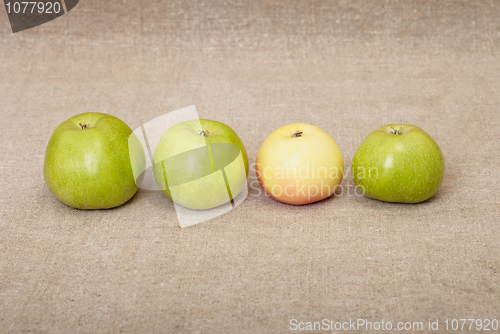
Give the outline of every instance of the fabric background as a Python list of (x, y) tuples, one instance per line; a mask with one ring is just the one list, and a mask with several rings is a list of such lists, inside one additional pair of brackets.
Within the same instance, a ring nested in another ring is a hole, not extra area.
[[(0, 11), (0, 157), (0, 333), (290, 333), (290, 320), (307, 321), (363, 319), (374, 321), (422, 321), (461, 318), (500, 318), (499, 164), (500, 122), (500, 2), (496, 1), (156, 1), (113, 1), (82, 0), (70, 13), (41, 26), (12, 35), (4, 7)], [(305, 122), (321, 127), (337, 141), (349, 170), (355, 150), (368, 133), (389, 122), (420, 125), (439, 143), (446, 159), (446, 175), (440, 191), (429, 201), (416, 205), (388, 204), (353, 195), (352, 175), (347, 175), (341, 185), (352, 194), (339, 194), (319, 203), (301, 207), (287, 206), (264, 196), (256, 185), (254, 170), (249, 174), (250, 193), (246, 201), (234, 210), (211, 221), (180, 229), (172, 204), (162, 193), (140, 190), (130, 202), (113, 210), (81, 211), (62, 205), (45, 186), (42, 173), (44, 153), (49, 137), (58, 124), (78, 113), (89, 111), (107, 112), (120, 118), (133, 129), (162, 114), (195, 104), (201, 117), (226, 123), (239, 134), (253, 163), (261, 143), (274, 129), (292, 122)]]

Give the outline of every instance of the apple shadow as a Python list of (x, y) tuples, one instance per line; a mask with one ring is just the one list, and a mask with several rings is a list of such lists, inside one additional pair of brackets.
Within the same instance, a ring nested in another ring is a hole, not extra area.
[(438, 192), (435, 195), (424, 201), (417, 203), (388, 202), (363, 196), (356, 200), (359, 203), (367, 208), (372, 209), (378, 211), (382, 209), (386, 210), (390, 208), (399, 209), (411, 210), (415, 209), (429, 206), (434, 205), (441, 201), (442, 197), (438, 190)]

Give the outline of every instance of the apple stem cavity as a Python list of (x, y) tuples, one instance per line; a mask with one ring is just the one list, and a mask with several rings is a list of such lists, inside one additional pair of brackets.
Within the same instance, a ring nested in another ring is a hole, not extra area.
[(199, 135), (207, 137), (209, 136), (209, 131), (207, 130), (200, 130), (198, 133)]
[(89, 128), (89, 125), (84, 123), (82, 124), (83, 123), (79, 123), (80, 128), (83, 129)]
[(291, 136), (292, 138), (301, 137), (303, 133), (302, 131), (297, 131), (299, 132), (296, 132)]
[(402, 135), (404, 131), (404, 129), (405, 128), (401, 127), (398, 129), (393, 128), (395, 127), (391, 127), (392, 129), (391, 133), (390, 131), (391, 134)]

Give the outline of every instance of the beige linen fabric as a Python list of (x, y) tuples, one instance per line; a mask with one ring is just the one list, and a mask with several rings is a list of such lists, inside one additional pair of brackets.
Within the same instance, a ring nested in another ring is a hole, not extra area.
[[(82, 0), (71, 12), (50, 23), (13, 35), (3, 8), (0, 12), (0, 110), (1, 114), (0, 271), (0, 333), (290, 333), (290, 320), (307, 321), (363, 319), (396, 322), (462, 318), (500, 318), (499, 220), (500, 66), (500, 2), (496, 1), (150, 1), (110, 1)], [(162, 114), (195, 104), (201, 117), (225, 122), (239, 134), (253, 163), (261, 143), (275, 128), (298, 121), (320, 126), (335, 139), (343, 153), (347, 170), (362, 139), (375, 129), (390, 122), (420, 125), (440, 144), (446, 160), (446, 176), (438, 195), (419, 205), (388, 204), (353, 195), (352, 175), (347, 174), (342, 184), (345, 191), (324, 201), (303, 207), (283, 205), (261, 194), (252, 170), (249, 177), (250, 195), (238, 208), (208, 222), (180, 229), (172, 204), (162, 193), (140, 190), (130, 202), (113, 210), (81, 211), (63, 205), (46, 189), (42, 174), (45, 146), (55, 126), (74, 115), (86, 111), (108, 112), (120, 118), (133, 129)]]

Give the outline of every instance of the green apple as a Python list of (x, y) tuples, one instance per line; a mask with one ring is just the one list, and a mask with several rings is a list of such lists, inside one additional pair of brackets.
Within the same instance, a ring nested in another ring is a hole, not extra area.
[(126, 124), (117, 118), (103, 113), (84, 113), (73, 117), (59, 125), (55, 130), (48, 143), (45, 155), (44, 170), (44, 179), (51, 192), (62, 202), (72, 207), (80, 209), (104, 209), (116, 207), (126, 202), (135, 194), (142, 179), (143, 173), (134, 178), (133, 169), (142, 171), (145, 167), (145, 156), (141, 144)]
[(245, 186), (248, 173), (248, 161), (246, 151), (240, 138), (230, 127), (217, 121), (201, 119), (186, 121), (176, 124), (167, 129), (160, 139), (154, 153), (153, 169), (156, 182), (165, 195), (175, 202), (189, 209), (199, 210), (210, 209), (229, 202), (235, 198)]
[(443, 180), (445, 168), (444, 158), (440, 148), (430, 135), (415, 125), (391, 124), (382, 127), (373, 132), (366, 137), (357, 150), (354, 157), (352, 166), (354, 182), (360, 191), (370, 198), (388, 202), (417, 203), (427, 200), (437, 192)]

